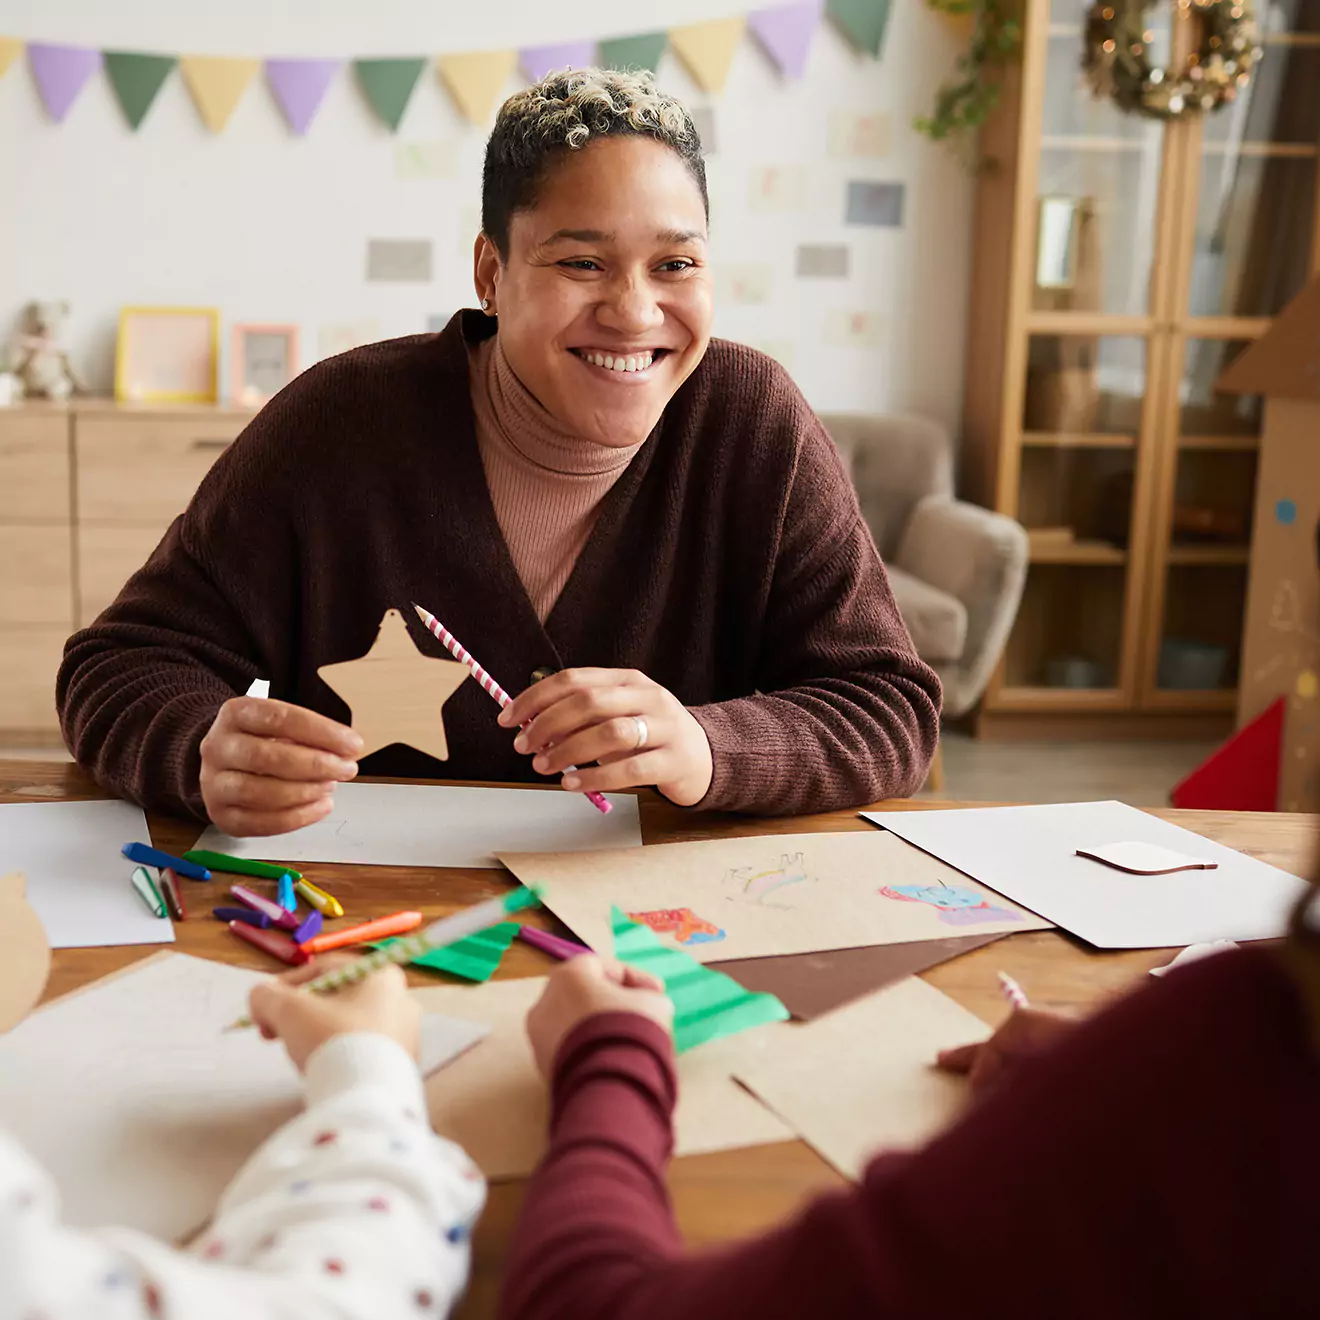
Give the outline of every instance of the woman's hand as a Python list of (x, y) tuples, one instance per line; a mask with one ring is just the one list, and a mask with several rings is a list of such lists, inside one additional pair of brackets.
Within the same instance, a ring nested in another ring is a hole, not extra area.
[(1027, 1008), (1015, 1010), (988, 1040), (939, 1052), (936, 1062), (938, 1067), (948, 1072), (966, 1075), (973, 1090), (980, 1093), (1003, 1079), (1024, 1059), (1050, 1046), (1076, 1025), (1074, 1018)]
[(507, 728), (525, 726), (514, 741), (516, 751), (534, 754), (533, 769), (545, 775), (560, 774), (570, 766), (582, 767), (563, 777), (563, 788), (574, 792), (609, 791), (653, 784), (676, 805), (693, 806), (707, 793), (713, 772), (710, 745), (700, 724), (672, 693), (636, 670), (581, 668), (564, 670), (530, 686), (499, 714), (499, 723)]
[(309, 1057), (323, 1044), (337, 1035), (366, 1031), (379, 1033), (399, 1043), (415, 1060), (419, 1052), (421, 1008), (408, 993), (405, 975), (398, 966), (389, 966), (331, 993), (310, 993), (297, 987), (354, 958), (348, 954), (332, 955), (255, 986), (250, 995), (250, 1017), (266, 1039), (281, 1039), (294, 1065), (302, 1072)]
[(592, 954), (581, 954), (560, 965), (551, 974), (540, 999), (529, 1012), (526, 1027), (538, 1069), (548, 1080), (560, 1044), (581, 1021), (605, 1012), (633, 1012), (650, 1018), (667, 1031), (672, 1028), (673, 1006), (658, 978), (629, 965), (603, 960)]
[(357, 773), (356, 758), (362, 747), (361, 737), (351, 729), (305, 708), (270, 699), (237, 697), (225, 702), (201, 743), (200, 786), (208, 817), (221, 831), (234, 836), (262, 836), (284, 833), (314, 823), (331, 813), (335, 783), (351, 780)]

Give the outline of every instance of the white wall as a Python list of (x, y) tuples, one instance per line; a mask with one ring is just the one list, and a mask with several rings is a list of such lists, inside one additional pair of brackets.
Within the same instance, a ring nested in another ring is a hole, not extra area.
[[(430, 71), (420, 81), (396, 139), (374, 119), (347, 70), (335, 81), (307, 138), (293, 137), (261, 80), (251, 86), (222, 137), (205, 130), (176, 71), (136, 135), (129, 132), (104, 76), (94, 77), (62, 126), (48, 123), (24, 61), (0, 78), (0, 329), (32, 297), (67, 297), (75, 305), (69, 339), (77, 363), (96, 389), (109, 389), (116, 312), (127, 304), (216, 305), (225, 321), (299, 322), (305, 363), (316, 358), (327, 328), (374, 321), (380, 337), (424, 330), (428, 318), (473, 303), (469, 255), (477, 224), (483, 131), (464, 124)], [(955, 425), (960, 405), (973, 182), (951, 153), (920, 138), (910, 127), (952, 65), (966, 34), (913, 0), (896, 3), (881, 63), (854, 54), (828, 22), (819, 30), (804, 80), (785, 83), (750, 37), (740, 47), (725, 91), (714, 99), (698, 92), (672, 53), (660, 67), (662, 86), (715, 114), (716, 150), (710, 160), (714, 260), (724, 268), (716, 331), (781, 355), (817, 409), (922, 410)], [(62, 0), (0, 0), (0, 34), (121, 49), (208, 54), (365, 56), (499, 48), (630, 33), (746, 11), (750, 0), (673, 0), (640, 9), (594, 0), (463, 3), (414, 0)], [(433, 237), (436, 275), (429, 285), (365, 282), (366, 239)], [(900, 230), (843, 225), (844, 193), (847, 179), (900, 180), (907, 188), (904, 226)], [(878, 111), (892, 117), (892, 149), (882, 157), (841, 159), (829, 154), (830, 131), (839, 116)], [(796, 279), (793, 254), (802, 243), (848, 243), (853, 272), (847, 281)], [(754, 181), (772, 165), (799, 172), (805, 195), (801, 209), (765, 212), (749, 202)], [(448, 143), (454, 169), (450, 178), (404, 179), (395, 172), (398, 143)], [(858, 310), (870, 314), (859, 343), (839, 342), (839, 322)], [(737, 304), (737, 287), (765, 293), (760, 304)]]

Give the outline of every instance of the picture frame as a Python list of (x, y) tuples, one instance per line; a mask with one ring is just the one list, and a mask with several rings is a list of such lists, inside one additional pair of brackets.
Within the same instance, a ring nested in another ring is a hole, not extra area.
[(1048, 290), (1072, 290), (1077, 286), (1078, 256), (1082, 210), (1080, 199), (1065, 195), (1043, 195), (1038, 200), (1037, 247), (1035, 281), (1037, 288)]
[(230, 394), (232, 403), (246, 407), (260, 407), (288, 384), (299, 372), (299, 326), (291, 324), (244, 323), (232, 327), (230, 365)]
[(214, 403), (218, 401), (219, 333), (219, 310), (211, 307), (130, 306), (120, 310), (115, 358), (115, 396), (118, 401), (157, 403)]

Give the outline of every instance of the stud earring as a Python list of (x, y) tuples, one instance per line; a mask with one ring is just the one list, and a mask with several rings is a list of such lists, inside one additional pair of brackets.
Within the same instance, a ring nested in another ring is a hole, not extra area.
[(481, 310), (486, 311), (489, 309), (490, 304), (489, 299), (483, 297), (480, 302)]

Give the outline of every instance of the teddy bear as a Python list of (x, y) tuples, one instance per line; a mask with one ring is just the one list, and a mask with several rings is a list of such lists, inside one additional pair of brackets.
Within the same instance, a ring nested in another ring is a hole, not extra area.
[(26, 397), (63, 401), (78, 390), (78, 383), (60, 340), (70, 306), (66, 300), (40, 300), (31, 302), (25, 310), (22, 329), (14, 340), (12, 372), (20, 379)]

